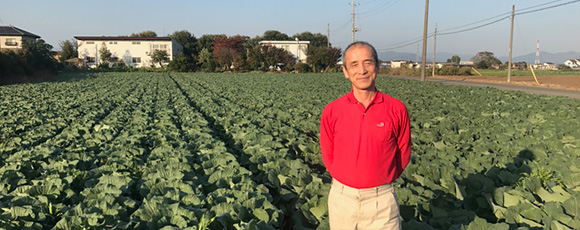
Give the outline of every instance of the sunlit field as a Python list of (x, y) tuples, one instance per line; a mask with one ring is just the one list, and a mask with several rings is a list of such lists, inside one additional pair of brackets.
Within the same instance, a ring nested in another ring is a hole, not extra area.
[[(325, 105), (350, 91), (351, 86), (341, 73), (315, 74), (131, 73), (75, 73), (61, 76), (61, 81), (0, 86), (0, 229), (95, 229), (328, 229), (327, 202), (331, 178), (321, 161), (319, 139), (320, 115)], [(384, 77), (377, 77), (378, 90), (401, 100), (407, 106), (411, 118), (412, 144), (412, 160), (402, 176), (394, 183), (405, 229), (512, 229), (520, 227), (579, 229), (580, 166), (580, 100), (503, 91), (492, 88), (475, 88)]]

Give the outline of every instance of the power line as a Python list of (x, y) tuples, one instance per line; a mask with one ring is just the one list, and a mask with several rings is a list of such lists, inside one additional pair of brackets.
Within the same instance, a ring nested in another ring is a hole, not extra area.
[(562, 0), (555, 0), (553, 1), (544, 3), (533, 6), (528, 7), (520, 9), (517, 10), (519, 11), (526, 10), (541, 6), (550, 4), (555, 2), (564, 1)]
[(350, 17), (349, 15), (349, 17), (344, 24), (336, 29), (333, 30), (336, 32), (337, 32), (343, 29), (348, 25), (350, 24), (352, 19)]
[[(382, 47), (376, 47), (377, 50), (389, 50), (396, 49), (408, 46), (416, 43), (417, 42), (422, 40), (422, 38), (417, 38), (419, 39), (408, 40), (396, 43), (390, 44), (390, 46)], [(398, 45), (398, 44), (402, 44), (403, 45)]]
[(367, 0), (369, 1), (365, 0), (361, 0), (358, 2), (363, 3), (366, 5), (371, 5), (375, 3), (376, 2), (383, 2), (383, 0)]
[[(388, 50), (392, 50), (396, 49), (401, 48), (415, 44), (422, 41), (422, 38), (420, 38), (411, 42), (406, 43), (402, 45), (390, 47), (384, 48), (375, 48), (378, 50), (383, 50), (381, 51)], [(428, 38), (433, 36), (431, 35), (429, 36), (428, 37)]]
[[(438, 35), (446, 35), (459, 33), (468, 31), (476, 29), (490, 25), (501, 21), (505, 19), (507, 19), (511, 17), (511, 15), (508, 15), (501, 18), (485, 24), (457, 31), (449, 32), (445, 33), (441, 33)], [(571, 4), (576, 2), (580, 2), (580, 0), (575, 0), (571, 1), (555, 5), (545, 7), (538, 9), (515, 13), (515, 15), (521, 15), (530, 13), (537, 12), (553, 8), (565, 5)], [(546, 4), (542, 4), (526, 8), (524, 9), (529, 9), (549, 4), (549, 3)], [(549, 2), (551, 3), (556, 2), (562, 0), (558, 0), (556, 1)], [(490, 19), (486, 19), (482, 21), (485, 21)]]
[(371, 5), (370, 4), (379, 1), (377, 2), (381, 2), (384, 0), (361, 0), (358, 2), (362, 3), (367, 4)]
[[(509, 17), (511, 14), (512, 13), (508, 11), (508, 12), (503, 13), (492, 17), (481, 20), (463, 25), (446, 29), (440, 30), (440, 32), (445, 31), (447, 31), (457, 29), (468, 26), (476, 24), (490, 20), (500, 17), (505, 18), (505, 17)], [(564, 0), (556, 0), (549, 2), (540, 4), (533, 6), (528, 7), (521, 9), (517, 10), (520, 11), (526, 10), (530, 9), (546, 5), (556, 2), (562, 1)], [(564, 3), (567, 4), (572, 3), (574, 2), (570, 2), (568, 3)], [(521, 14), (516, 12), (516, 15)], [(496, 21), (500, 21), (502, 20), (498, 20)], [(541, 10), (543, 9), (538, 9)]]
[[(412, 44), (413, 44), (418, 40), (422, 40), (422, 35), (421, 37), (417, 37), (412, 39), (405, 40), (400, 42), (390, 44), (392, 48), (393, 47), (397, 46), (398, 48), (399, 44), (406, 44), (404, 45), (400, 45), (402, 47)], [(388, 49), (386, 48), (382, 48), (383, 49)], [(381, 48), (377, 48), (377, 49), (381, 49)]]
[(578, 2), (580, 2), (580, 0), (575, 0), (573, 1), (567, 2), (555, 5), (542, 8), (534, 10), (527, 11), (523, 12), (516, 13), (515, 15), (521, 15), (525, 14), (532, 13), (549, 9), (553, 8), (570, 4)]
[(477, 24), (500, 17), (504, 17), (505, 19), (506, 15), (508, 18), (510, 14), (511, 16), (511, 12), (506, 12), (508, 13), (503, 13), (492, 17), (481, 20), (474, 22), (463, 25), (450, 28), (446, 29), (440, 30), (440, 32), (445, 31), (447, 31), (461, 28), (472, 25)]
[[(359, 11), (359, 7), (358, 7), (355, 9), (356, 13), (356, 19), (358, 26), (354, 26), (356, 27), (356, 32), (360, 32), (362, 27), (363, 29), (364, 27), (361, 22), (362, 22)], [(357, 3), (357, 5), (360, 5), (360, 3)]]
[(510, 18), (512, 16), (506, 16), (504, 17), (499, 19), (482, 25), (477, 26), (470, 28), (457, 31), (444, 33), (440, 33), (439, 35), (446, 35), (459, 33), (468, 31), (476, 29), (487, 26), (493, 24), (494, 24), (503, 20), (506, 19)]
[[(495, 16), (474, 22), (459, 26), (443, 30), (439, 30), (438, 35), (448, 35), (460, 33), (469, 31), (477, 29), (500, 22), (511, 17), (511, 11), (506, 13), (500, 14)], [(563, 0), (557, 0), (549, 2), (529, 7), (524, 8), (515, 13), (515, 15), (520, 15), (532, 13), (554, 8), (578, 2), (580, 2), (580, 0), (575, 0), (549, 6), (546, 5), (557, 2), (561, 1)], [(377, 48), (377, 50), (392, 50), (409, 46), (421, 41), (422, 39), (421, 37), (416, 39), (408, 40), (392, 44), (394, 46), (383, 48)], [(487, 21), (498, 17), (502, 17), (490, 22), (465, 29), (449, 32), (440, 32), (443, 31), (447, 31), (455, 29), (461, 28), (472, 25)], [(428, 38), (433, 37), (433, 33), (427, 36)], [(542, 7), (542, 8), (532, 10), (528, 10), (529, 9), (537, 8), (538, 7)], [(522, 11), (527, 9), (528, 11)], [(396, 45), (401, 44), (403, 45)], [(542, 6), (547, 6), (543, 7)]]
[(358, 16), (363, 18), (372, 16), (382, 12), (382, 11), (387, 9), (391, 7), (396, 4), (399, 0), (396, 0), (389, 2), (390, 1), (382, 2), (383, 4), (377, 7), (373, 7), (373, 9), (359, 13), (363, 16)]
[[(345, 23), (339, 23), (342, 21), (336, 20), (333, 22), (330, 23), (332, 24), (337, 25), (341, 25), (339, 26), (338, 26), (333, 29), (332, 30), (333, 33), (336, 33), (343, 30), (346, 26), (352, 23), (352, 14), (349, 14), (344, 22)], [(376, 1), (378, 0), (374, 0), (372, 1)]]

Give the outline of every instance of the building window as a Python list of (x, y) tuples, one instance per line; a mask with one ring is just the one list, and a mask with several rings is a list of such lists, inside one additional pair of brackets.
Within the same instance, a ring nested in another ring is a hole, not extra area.
[(141, 63), (141, 58), (139, 57), (133, 57), (132, 59), (132, 63)]
[(138, 45), (141, 43), (138, 41), (133, 41), (132, 44), (134, 45)]
[(7, 38), (5, 44), (7, 46), (16, 46), (19, 44), (16, 42), (16, 38)]
[(85, 60), (89, 63), (95, 63), (96, 62), (96, 58), (94, 57), (85, 57)]
[(89, 42), (86, 42), (86, 44), (93, 44), (95, 43), (91, 41), (87, 41)]
[(117, 41), (110, 41), (109, 44), (117, 44)]
[(152, 52), (156, 50), (160, 50), (168, 52), (168, 46), (165, 44), (152, 44), (150, 47), (150, 51)]

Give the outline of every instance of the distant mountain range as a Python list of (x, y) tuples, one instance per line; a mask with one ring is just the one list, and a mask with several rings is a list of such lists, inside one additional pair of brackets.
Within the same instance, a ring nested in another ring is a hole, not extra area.
[[(574, 51), (559, 53), (554, 53), (544, 52), (540, 51), (540, 63), (550, 62), (556, 64), (563, 64), (566, 60), (571, 59), (580, 59), (580, 52), (574, 52)], [(384, 52), (379, 52), (378, 54), (380, 59), (384, 61), (399, 60), (405, 60), (416, 61), (421, 62), (421, 55), (410, 53), (406, 53), (390, 51), (386, 51)], [(453, 56), (456, 55), (460, 57), (462, 61), (469, 61), (476, 54), (470, 55), (460, 54), (456, 54), (444, 52), (437, 52), (436, 57), (436, 62), (445, 62)], [(523, 61), (529, 64), (534, 64), (536, 56), (535, 52), (524, 55), (512, 57), (512, 62), (521, 62)], [(427, 53), (426, 58), (427, 62), (432, 62), (433, 58), (433, 53)], [(507, 62), (509, 58), (506, 56), (495, 56), (503, 62)]]

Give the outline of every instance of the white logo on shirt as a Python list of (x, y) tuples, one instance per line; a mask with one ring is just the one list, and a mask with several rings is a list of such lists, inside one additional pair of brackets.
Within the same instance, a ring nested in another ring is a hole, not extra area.
[(383, 121), (382, 123), (381, 121), (378, 125), (377, 123), (377, 127), (383, 127), (384, 125)]

